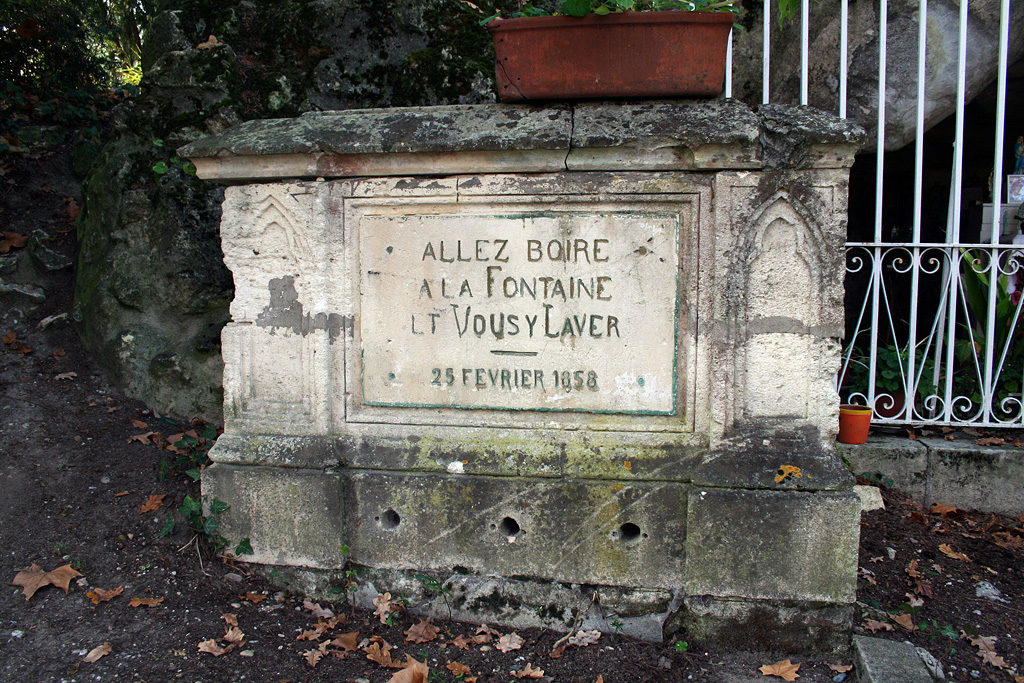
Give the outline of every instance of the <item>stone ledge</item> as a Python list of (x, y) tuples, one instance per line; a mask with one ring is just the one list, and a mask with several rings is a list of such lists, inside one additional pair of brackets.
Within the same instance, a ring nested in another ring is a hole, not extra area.
[(227, 182), (309, 177), (335, 178), (386, 175), (452, 175), (465, 173), (636, 170), (739, 170), (769, 168), (848, 167), (865, 134), (857, 125), (809, 108), (774, 105), (758, 113), (737, 100), (663, 101), (536, 106), (501, 104), (312, 112), (295, 119), (250, 121), (181, 147), (179, 154), (194, 161), (199, 177)]
[(969, 442), (954, 442), (924, 437), (916, 441), (901, 437), (874, 435), (863, 445), (836, 444), (856, 474), (876, 472), (893, 481), (893, 486), (907, 493), (926, 506), (939, 502), (962, 508), (1001, 513), (1014, 516), (1024, 513), (1024, 451), (1012, 446), (982, 446)]
[(858, 683), (933, 683), (933, 679), (917, 652), (916, 648), (909, 643), (862, 636), (853, 636)]

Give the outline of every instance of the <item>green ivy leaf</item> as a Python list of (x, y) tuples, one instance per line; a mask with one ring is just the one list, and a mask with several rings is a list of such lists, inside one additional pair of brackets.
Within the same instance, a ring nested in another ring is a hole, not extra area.
[(161, 176), (166, 173), (169, 169), (168, 164), (162, 161), (153, 165), (152, 171), (159, 176)]
[(234, 551), (235, 555), (239, 556), (249, 554), (249, 555), (254, 554), (249, 538), (243, 538), (237, 545)]
[(560, 11), (565, 14), (572, 16), (581, 17), (585, 16), (591, 12), (591, 4), (590, 0), (564, 0), (561, 6)]
[(162, 538), (169, 536), (173, 532), (175, 524), (174, 523), (173, 517), (169, 516), (167, 520), (163, 526), (158, 533), (158, 537)]
[(211, 515), (217, 515), (223, 512), (228, 509), (229, 505), (222, 501), (215, 499), (211, 502), (210, 509)]

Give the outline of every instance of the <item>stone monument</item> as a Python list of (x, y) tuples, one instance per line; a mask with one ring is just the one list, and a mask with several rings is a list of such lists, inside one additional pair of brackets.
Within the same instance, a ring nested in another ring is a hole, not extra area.
[(657, 639), (683, 629), (691, 641), (836, 652), (846, 646), (855, 590), (860, 503), (834, 447), (839, 402), (833, 384), (841, 335), (848, 169), (863, 138), (857, 126), (808, 109), (764, 105), (757, 113), (734, 100), (531, 106), (502, 104), (314, 113), (296, 119), (250, 122), (182, 148), (202, 177), (227, 183), (221, 230), (225, 260), (236, 281), (230, 322), (223, 332), (225, 429), (202, 476), (204, 501), (225, 501), (220, 530), (231, 539), (250, 538), (254, 562), (272, 565), (312, 590), (339, 584), (339, 568), (356, 567), (361, 601), (384, 591), (403, 592), (422, 610), (446, 613), (445, 604), (412, 577), (424, 572), (444, 583), (455, 617), (567, 629), (580, 612), (586, 626)]

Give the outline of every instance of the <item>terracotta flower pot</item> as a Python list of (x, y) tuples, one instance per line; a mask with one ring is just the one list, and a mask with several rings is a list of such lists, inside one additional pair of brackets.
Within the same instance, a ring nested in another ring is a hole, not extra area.
[(862, 444), (866, 442), (871, 420), (872, 412), (871, 408), (858, 405), (845, 404), (840, 406), (838, 442), (849, 444)]
[(499, 97), (504, 101), (605, 98), (714, 97), (723, 91), (727, 42), (734, 18), (730, 12), (663, 11), (584, 16), (530, 17), (496, 20), (487, 24), (494, 40)]

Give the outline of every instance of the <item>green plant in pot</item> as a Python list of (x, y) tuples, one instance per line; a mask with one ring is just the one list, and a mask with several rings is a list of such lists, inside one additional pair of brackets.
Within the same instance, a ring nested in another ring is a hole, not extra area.
[[(874, 384), (874, 413), (881, 418), (904, 417), (908, 382), (915, 396), (927, 396), (935, 393), (934, 379), (934, 360), (925, 357), (925, 351), (919, 348), (916, 353), (913, 378), (909, 376), (909, 356), (907, 348), (889, 344), (877, 348)], [(854, 348), (843, 376), (842, 387), (850, 393), (868, 396), (870, 357), (865, 353)]]

